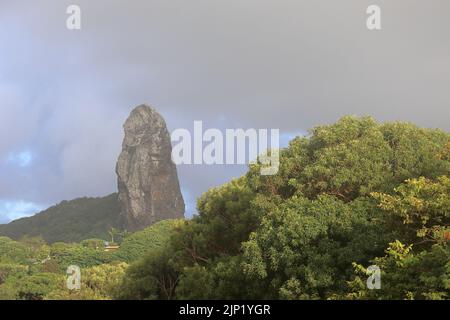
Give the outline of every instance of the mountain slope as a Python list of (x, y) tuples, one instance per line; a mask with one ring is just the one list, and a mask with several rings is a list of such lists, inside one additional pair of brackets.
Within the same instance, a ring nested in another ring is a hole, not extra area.
[(24, 236), (42, 236), (45, 241), (49, 243), (60, 242), (76, 242), (90, 238), (97, 238), (108, 239), (108, 230), (112, 227), (118, 227), (120, 209), (116, 193), (104, 197), (98, 198), (81, 198), (69, 201), (64, 201), (41, 212), (32, 217), (19, 219), (5, 225), (0, 225), (0, 236), (5, 236), (15, 239), (19, 239)]

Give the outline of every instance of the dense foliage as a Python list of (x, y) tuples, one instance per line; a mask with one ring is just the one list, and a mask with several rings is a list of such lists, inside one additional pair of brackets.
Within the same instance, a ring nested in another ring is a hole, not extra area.
[[(309, 136), (296, 138), (281, 153), (279, 174), (272, 176), (261, 176), (259, 164), (251, 165), (248, 175), (205, 193), (198, 201), (199, 215), (177, 227), (170, 241), (127, 269), (118, 298), (127, 299), (397, 299), (449, 299), (449, 214), (450, 193), (448, 176), (450, 171), (449, 152), (450, 135), (440, 130), (423, 129), (407, 123), (392, 123), (380, 124), (369, 118), (345, 117), (335, 124), (313, 128)], [(380, 290), (370, 290), (366, 287), (367, 267), (375, 263), (381, 270), (382, 286)]]
[[(5, 237), (0, 237), (0, 299), (19, 299), (32, 300), (55, 299), (111, 299), (118, 295), (118, 289), (129, 263), (135, 262), (150, 251), (157, 250), (163, 243), (167, 241), (174, 229), (180, 222), (176, 220), (167, 220), (155, 224), (140, 232), (125, 235), (119, 249), (115, 251), (105, 251), (105, 240), (99, 239), (88, 239), (78, 243), (65, 243), (59, 242), (49, 245), (41, 238), (22, 238), (19, 242)], [(67, 279), (66, 271), (70, 265), (75, 265), (81, 268), (81, 290), (68, 290), (66, 283)]]
[[(209, 190), (198, 199), (198, 214), (188, 221), (163, 221), (141, 232), (124, 235), (119, 251), (105, 252), (98, 236), (85, 237), (81, 243), (54, 243), (48, 246), (42, 239), (29, 237), (16, 241), (0, 236), (0, 298), (7, 299), (449, 299), (450, 287), (450, 134), (439, 130), (423, 129), (408, 123), (378, 123), (370, 118), (345, 117), (333, 125), (315, 127), (307, 137), (296, 137), (280, 155), (280, 169), (276, 176), (260, 176), (260, 164), (251, 165), (247, 174), (220, 187)], [(73, 264), (83, 267), (83, 279), (81, 291), (68, 291), (64, 285), (66, 267)], [(381, 288), (373, 290), (366, 287), (372, 264), (381, 270)], [(112, 229), (103, 239), (120, 235)]]

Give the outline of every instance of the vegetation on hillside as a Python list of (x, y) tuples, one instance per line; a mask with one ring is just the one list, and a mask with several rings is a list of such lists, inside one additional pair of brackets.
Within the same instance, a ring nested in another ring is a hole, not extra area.
[(112, 194), (102, 198), (81, 198), (70, 201), (65, 201), (31, 217), (24, 218), (16, 220), (6, 225), (0, 225), (0, 236), (4, 236), (18, 240), (24, 236), (35, 237), (42, 237), (47, 243), (62, 242), (78, 242), (90, 238), (103, 238), (107, 239), (109, 230), (113, 227), (119, 227), (119, 216), (120, 210), (117, 198), (117, 194)]
[[(111, 299), (118, 294), (118, 289), (129, 263), (136, 262), (141, 257), (152, 251), (157, 250), (163, 243), (167, 241), (176, 225), (181, 222), (174, 220), (167, 220), (155, 224), (142, 231), (125, 236), (118, 251), (104, 252), (104, 239), (90, 239), (77, 243), (64, 243), (60, 242), (49, 245), (40, 238), (33, 238), (25, 237), (18, 242), (6, 237), (0, 237), (0, 300), (9, 299), (41, 300), (46, 299)], [(66, 271), (70, 265), (75, 265), (81, 268), (81, 290), (68, 290), (66, 283), (67, 278)]]
[[(296, 137), (281, 153), (279, 174), (272, 176), (260, 176), (260, 164), (251, 165), (247, 174), (220, 187), (209, 190), (198, 199), (198, 215), (190, 220), (161, 222), (141, 232), (125, 235), (119, 251), (105, 252), (99, 248), (103, 240), (89, 238), (79, 243), (55, 243), (48, 245), (40, 239), (26, 237), (17, 242), (5, 237), (0, 238), (0, 298), (21, 299), (450, 299), (450, 134), (439, 130), (423, 129), (411, 124), (402, 122), (380, 124), (370, 118), (344, 117), (335, 124), (313, 128), (308, 137)], [(65, 268), (71, 264), (79, 264), (85, 277), (80, 291), (70, 292), (64, 286)], [(381, 289), (368, 290), (366, 282), (371, 264), (381, 269)]]

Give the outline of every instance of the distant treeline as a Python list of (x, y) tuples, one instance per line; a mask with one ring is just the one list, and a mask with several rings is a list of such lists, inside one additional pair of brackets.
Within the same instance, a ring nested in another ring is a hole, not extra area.
[(5, 225), (0, 225), (0, 236), (5, 236), (17, 240), (25, 236), (32, 237), (40, 237), (48, 243), (61, 242), (78, 242), (90, 238), (108, 238), (108, 229), (120, 227), (119, 220), (120, 208), (116, 193), (107, 196), (102, 198), (81, 198), (69, 201), (64, 201), (31, 217), (19, 219)]

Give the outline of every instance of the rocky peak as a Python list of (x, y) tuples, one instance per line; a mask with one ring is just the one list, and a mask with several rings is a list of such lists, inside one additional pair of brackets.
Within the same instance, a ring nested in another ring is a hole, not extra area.
[(121, 207), (122, 226), (129, 231), (136, 231), (161, 220), (183, 218), (185, 208), (179, 185), (176, 167), (171, 158), (171, 145), (170, 136), (163, 118), (155, 109), (147, 105), (140, 105), (133, 110), (124, 125), (125, 135), (122, 146), (122, 150), (117, 163), (116, 170), (118, 177), (119, 200)]

